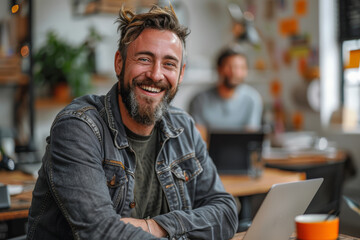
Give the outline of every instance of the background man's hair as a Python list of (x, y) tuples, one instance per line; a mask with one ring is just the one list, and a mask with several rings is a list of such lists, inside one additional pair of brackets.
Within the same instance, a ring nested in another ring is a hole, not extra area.
[(222, 49), (219, 54), (217, 60), (217, 67), (221, 67), (225, 59), (232, 56), (239, 56), (243, 57), (246, 61), (247, 65), (248, 64), (248, 60), (247, 57), (243, 51), (235, 47), (227, 47), (223, 49)]
[(133, 10), (122, 7), (119, 12), (119, 16), (116, 22), (119, 23), (118, 30), (120, 33), (120, 38), (118, 44), (118, 49), (123, 59), (126, 59), (126, 56), (128, 45), (136, 39), (140, 35), (143, 30), (148, 28), (152, 29), (163, 30), (168, 30), (174, 33), (178, 36), (182, 43), (183, 49), (183, 60), (184, 62), (185, 48), (185, 38), (189, 35), (189, 31), (187, 27), (182, 26), (179, 22), (175, 13), (171, 5), (168, 7), (161, 7), (154, 5), (148, 12), (136, 14)]

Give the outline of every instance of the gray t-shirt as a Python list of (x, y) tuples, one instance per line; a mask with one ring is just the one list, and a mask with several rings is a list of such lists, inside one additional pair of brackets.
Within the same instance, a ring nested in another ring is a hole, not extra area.
[(197, 95), (190, 103), (190, 113), (197, 124), (205, 126), (209, 130), (219, 129), (228, 130), (242, 130), (245, 128), (259, 129), (261, 127), (261, 123), (263, 107), (262, 99), (259, 93), (252, 87), (246, 84), (242, 84), (237, 87), (236, 91), (233, 97), (229, 99), (224, 99), (219, 96), (216, 86)]
[(135, 207), (131, 210), (131, 217), (139, 219), (143, 218), (152, 217), (169, 212), (168, 205), (165, 196), (158, 179), (155, 170), (155, 164), (158, 151), (157, 143), (158, 135), (157, 127), (156, 126), (150, 136), (141, 136), (134, 133), (127, 129), (126, 131), (131, 148), (135, 151), (136, 159), (135, 179), (134, 196)]

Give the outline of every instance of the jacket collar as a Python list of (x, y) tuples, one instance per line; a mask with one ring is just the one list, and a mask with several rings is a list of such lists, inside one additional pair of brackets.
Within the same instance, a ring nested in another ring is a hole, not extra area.
[[(119, 109), (118, 100), (119, 95), (118, 92), (118, 83), (115, 83), (105, 97), (105, 101), (106, 121), (112, 133), (114, 140), (114, 145), (119, 149), (121, 149), (129, 146), (129, 145)], [(177, 128), (173, 126), (170, 113), (166, 111), (160, 121), (157, 123), (163, 139), (174, 138), (178, 136), (184, 130), (181, 127)]]

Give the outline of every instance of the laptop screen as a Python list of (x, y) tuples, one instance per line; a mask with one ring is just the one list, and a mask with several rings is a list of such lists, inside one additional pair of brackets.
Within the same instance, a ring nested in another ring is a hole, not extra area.
[(262, 145), (264, 137), (264, 133), (260, 132), (234, 132), (214, 131), (210, 132), (209, 139), (209, 153), (214, 163), (217, 168), (219, 174), (248, 174), (250, 170), (251, 166), (250, 155), (255, 151), (259, 157), (261, 157)]

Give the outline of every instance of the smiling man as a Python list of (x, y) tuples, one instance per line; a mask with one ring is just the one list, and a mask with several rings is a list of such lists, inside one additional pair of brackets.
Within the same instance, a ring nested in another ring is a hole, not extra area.
[(183, 111), (170, 105), (184, 76), (185, 66), (185, 40), (188, 33), (188, 29), (180, 25), (172, 9), (154, 6), (146, 13), (136, 14), (129, 10), (121, 10), (118, 18), (120, 35), (118, 50), (115, 55), (115, 71), (119, 82), (104, 96), (89, 95), (76, 99), (58, 114), (51, 128), (50, 135), (46, 140), (48, 144), (34, 192), (32, 204), (29, 215), (28, 239), (156, 239), (160, 238), (181, 239), (228, 239), (233, 236), (237, 228), (236, 206), (232, 196), (225, 192), (215, 168), (209, 156), (205, 145), (190, 116)]

